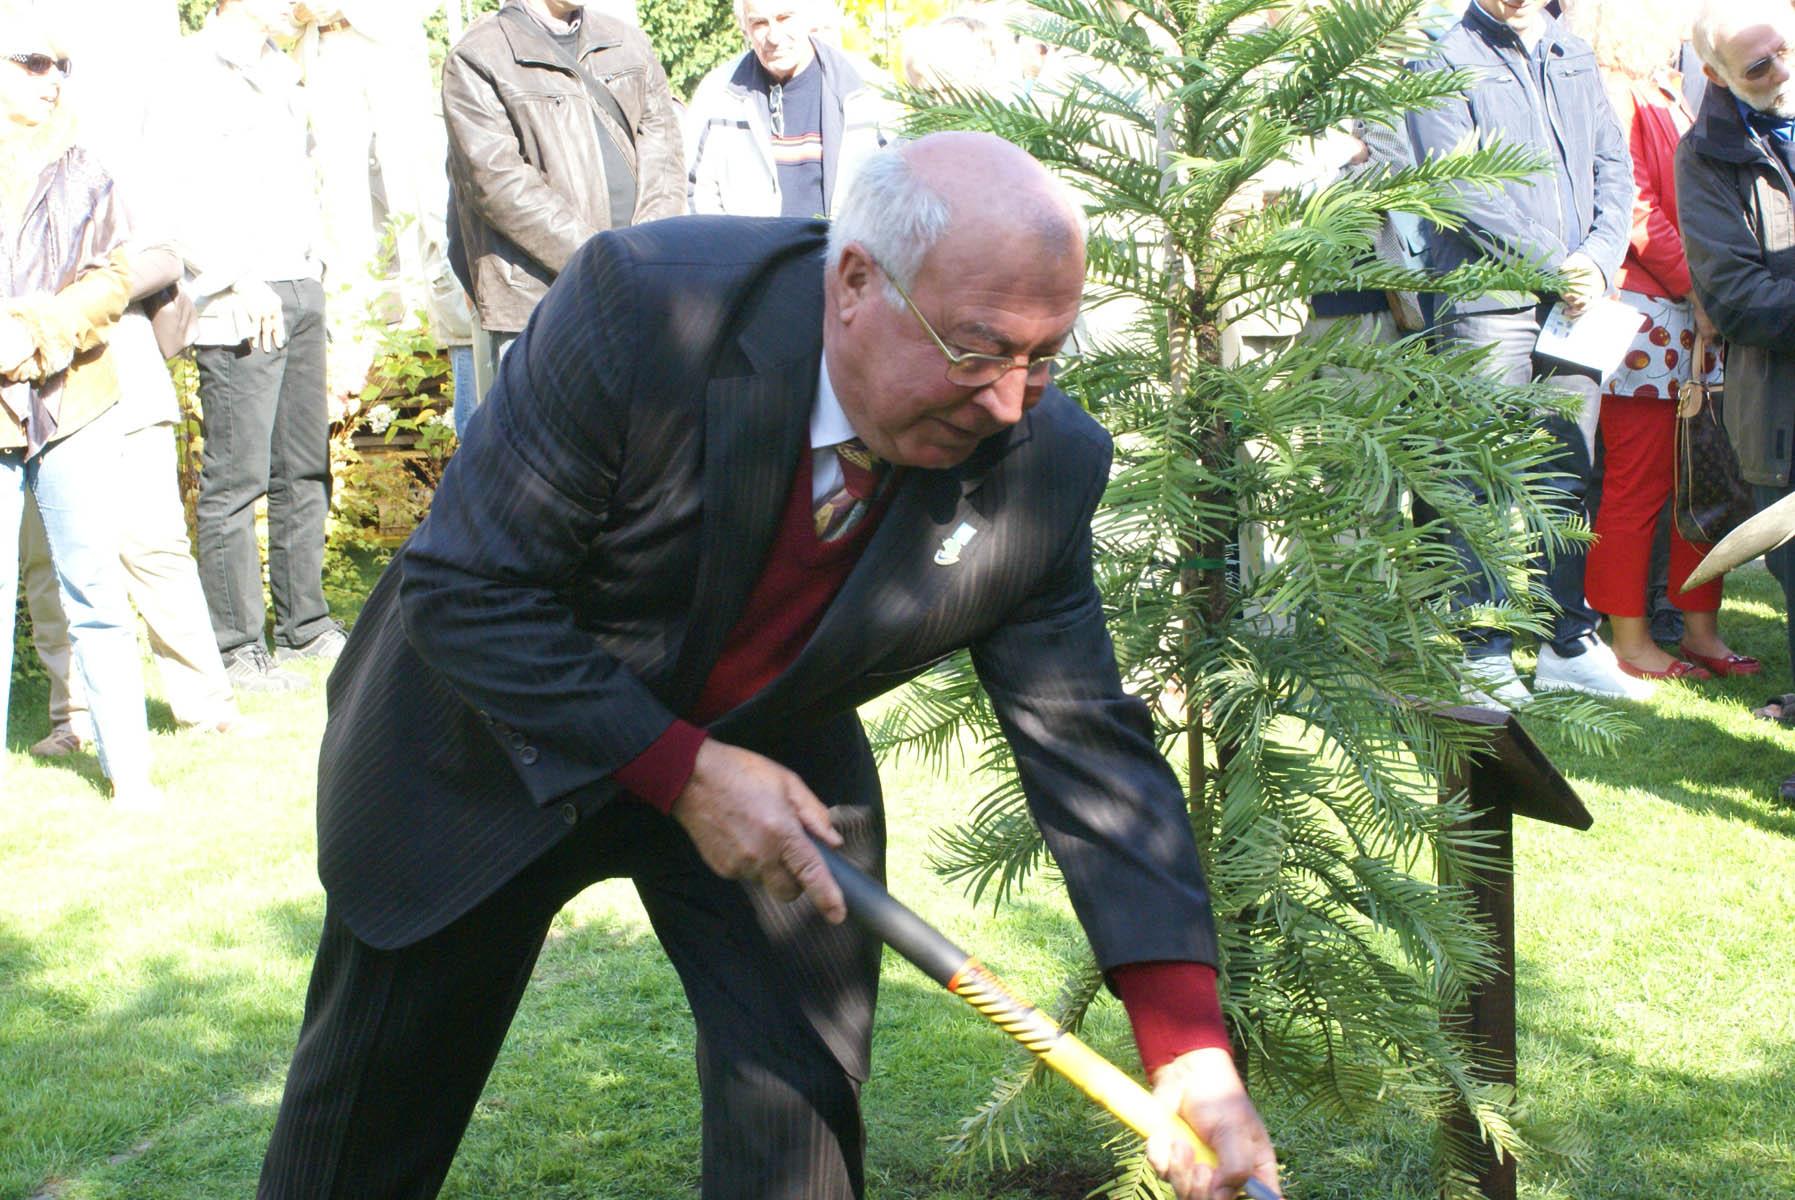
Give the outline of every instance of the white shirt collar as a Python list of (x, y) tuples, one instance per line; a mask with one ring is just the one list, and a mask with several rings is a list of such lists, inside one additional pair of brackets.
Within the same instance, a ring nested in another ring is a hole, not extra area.
[(857, 434), (843, 410), (830, 378), (825, 355), (820, 357), (816, 397), (810, 420), (810, 447), (814, 450), (833, 446), (856, 437)]

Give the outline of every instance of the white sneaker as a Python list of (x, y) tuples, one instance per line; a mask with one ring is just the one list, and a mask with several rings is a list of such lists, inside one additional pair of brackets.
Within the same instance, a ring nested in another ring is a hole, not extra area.
[(1465, 700), (1469, 704), (1501, 711), (1507, 711), (1524, 706), (1532, 700), (1532, 694), (1520, 679), (1510, 658), (1505, 655), (1466, 658), (1461, 669), (1461, 681)]
[(1540, 691), (1570, 690), (1606, 698), (1637, 701), (1649, 699), (1656, 691), (1650, 682), (1625, 675), (1610, 647), (1598, 638), (1586, 637), (1583, 641), (1585, 652), (1575, 657), (1562, 657), (1549, 645), (1541, 645), (1534, 682), (1535, 688)]

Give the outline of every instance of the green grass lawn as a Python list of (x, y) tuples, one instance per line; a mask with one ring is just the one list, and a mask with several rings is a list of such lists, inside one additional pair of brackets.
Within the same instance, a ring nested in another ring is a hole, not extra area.
[[(0, 1200), (218, 1200), (250, 1196), (297, 1024), (322, 902), (312, 860), (312, 789), (323, 689), (245, 703), (270, 729), (257, 741), (171, 731), (158, 703), (157, 780), (172, 800), (164, 814), (115, 815), (99, 791), (97, 766), (35, 764), (23, 748), (44, 732), (42, 683), (17, 681), (0, 782)], [(1766, 1200), (1795, 1197), (1794, 814), (1773, 802), (1774, 782), (1795, 769), (1795, 735), (1749, 719), (1746, 707), (1790, 686), (1777, 593), (1760, 568), (1735, 575), (1727, 611), (1733, 644), (1767, 660), (1761, 681), (1668, 687), (1635, 714), (1643, 732), (1616, 759), (1585, 759), (1541, 736), (1596, 816), (1589, 833), (1526, 825), (1518, 830), (1523, 1092), (1534, 1114), (1578, 1131), (1588, 1146), (1580, 1163), (1524, 1167), (1524, 1194), (1539, 1200), (1719, 1195)], [(594, 887), (563, 913), (444, 1193), (451, 1198), (692, 1196), (698, 1148), (690, 1024), (681, 995), (627, 884)], [(1082, 1196), (1106, 1175), (1105, 1134), (1066, 1091), (1045, 1094), (1029, 1121), (1033, 1162), (950, 1172), (941, 1145), (1017, 1054), (899, 960), (888, 959), (867, 1109), (873, 1196), (957, 1199)], [(1049, 999), (1079, 943), (1065, 903), (1040, 887), (1000, 916), (974, 908), (926, 870), (930, 830), (962, 812), (973, 790), (901, 766), (887, 773), (895, 891), (1038, 998)], [(1423, 1197), (1425, 1130), (1397, 1120), (1324, 1128), (1292, 1112), (1271, 1111), (1293, 1197)], [(1132, 1065), (1124, 1019), (1112, 1004), (1100, 1010), (1089, 1032), (1099, 1047)]]

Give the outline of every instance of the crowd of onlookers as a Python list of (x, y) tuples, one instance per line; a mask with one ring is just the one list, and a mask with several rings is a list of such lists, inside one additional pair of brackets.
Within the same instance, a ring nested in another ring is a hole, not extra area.
[[(1795, 12), (1786, 0), (1475, 0), (1457, 23), (1439, 33), (1426, 65), (1470, 69), (1476, 79), (1463, 100), (1410, 115), (1408, 149), (1421, 159), (1464, 145), (1520, 145), (1549, 161), (1551, 170), (1491, 193), (1469, 195), (1464, 228), (1425, 230), (1425, 262), (1435, 270), (1517, 254), (1565, 278), (1560, 295), (1489, 295), (1438, 314), (1437, 335), (1491, 349), (1491, 368), (1515, 383), (1544, 379), (1582, 399), (1580, 422), (1542, 411), (1540, 426), (1560, 450), (1551, 476), (1570, 506), (1591, 516), (1595, 538), (1587, 551), (1561, 550), (1539, 564), (1555, 609), (1551, 636), (1541, 644), (1532, 686), (1627, 698), (1647, 696), (1655, 680), (1757, 675), (1762, 664), (1730, 647), (1719, 629), (1720, 580), (1685, 591), (1684, 584), (1710, 547), (1671, 514), (1679, 405), (1725, 383), (1727, 425), (1742, 477), (1765, 507), (1788, 493), (1794, 404), (1781, 384), (1795, 319), (1790, 151), (1795, 131)], [(1541, 355), (1535, 348), (1555, 306), (1572, 317), (1616, 298), (1641, 317), (1630, 347), (1612, 365)], [(1511, 706), (1530, 697), (1514, 668), (1507, 636), (1493, 630), (1467, 640), (1467, 655), (1484, 699)], [(1501, 589), (1466, 556), (1467, 601), (1491, 600)], [(1795, 578), (1786, 551), (1771, 554), (1772, 569), (1794, 598)], [(1783, 801), (1795, 801), (1793, 778), (1779, 788)], [(1759, 713), (1779, 717), (1783, 705), (1774, 702)], [(1611, 641), (1597, 634), (1605, 615)]]
[[(78, 68), (51, 4), (0, 0), (0, 213), (7, 291), (0, 313), (0, 623), (10, 635), (15, 579), (22, 568), (35, 642), (52, 678), (49, 734), (31, 747), (41, 757), (95, 749), (121, 803), (154, 805), (133, 604), (144, 619), (176, 722), (225, 732), (252, 732), (232, 694), (303, 687), (287, 661), (334, 658), (345, 641), (322, 595), (331, 398), (359, 390), (373, 352), (366, 314), (391, 290), (368, 266), (386, 260), (406, 283), (393, 307), (429, 311), (455, 367), (455, 426), (463, 431), (533, 309), (578, 247), (597, 232), (682, 213), (826, 217), (861, 163), (896, 135), (887, 78), (842, 48), (818, 0), (735, 0), (745, 51), (709, 72), (681, 105), (651, 44), (625, 13), (565, 0), (511, 0), (473, 23), (447, 52), (436, 116), (422, 25), (431, 0), (222, 0), (163, 72), (152, 103), (123, 103), (130, 52), (99, 64), (111, 98), (78, 111), (62, 95)], [(1567, 507), (1593, 515), (1594, 543), (1543, 556), (1537, 567), (1555, 607), (1531, 686), (1638, 700), (1659, 680), (1758, 674), (1721, 636), (1719, 582), (1681, 591), (1707, 547), (1668, 518), (1678, 395), (1723, 380), (1740, 469), (1764, 506), (1789, 493), (1795, 385), (1795, 12), (1786, 0), (1474, 0), (1427, 9), (1428, 66), (1467, 70), (1469, 92), (1391, 129), (1353, 122), (1266, 188), (1317, 186), (1354, 170), (1399, 167), (1470, 144), (1523, 146), (1551, 164), (1533, 179), (1463, 196), (1465, 225), (1449, 231), (1393, 216), (1378, 252), (1431, 270), (1519, 257), (1563, 277), (1556, 295), (1494, 293), (1436, 311), (1414, 295), (1328, 293), (1290, 320), (1258, 313), (1225, 330), (1224, 352), (1241, 357), (1346, 320), (1368, 339), (1417, 333), (1490, 348), (1489, 369), (1517, 384), (1542, 379), (1582, 399), (1581, 420), (1541, 409), (1538, 423), (1557, 451), (1549, 475)], [(901, 59), (911, 87), (1028, 91), (1051, 65), (1048, 47), (1014, 31), (1005, 5), (974, 5), (905, 32)], [(1635, 342), (1613, 366), (1576, 365), (1535, 351), (1555, 308), (1571, 319), (1617, 298), (1641, 314)], [(174, 477), (176, 404), (163, 358), (192, 347), (205, 428), (193, 554)], [(1506, 632), (1490, 627), (1466, 637), (1467, 677), (1475, 700), (1511, 708), (1529, 700)], [(1500, 601), (1505, 587), (1462, 545), (1464, 605)], [(266, 500), (270, 645), (255, 506)], [(1795, 598), (1795, 555), (1777, 552), (1771, 569)], [(185, 145), (178, 172), (154, 148)]]

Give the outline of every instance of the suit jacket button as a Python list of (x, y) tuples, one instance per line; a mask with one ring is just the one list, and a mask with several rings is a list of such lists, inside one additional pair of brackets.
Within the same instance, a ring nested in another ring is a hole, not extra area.
[(514, 730), (508, 730), (505, 734), (506, 739), (511, 748), (521, 750), (525, 748), (526, 739), (522, 734)]
[(535, 764), (539, 757), (536, 748), (526, 745), (521, 747), (518, 754), (520, 761), (526, 766)]
[(565, 823), (571, 826), (577, 824), (579, 817), (578, 809), (575, 804), (570, 802), (562, 805), (560, 812)]

